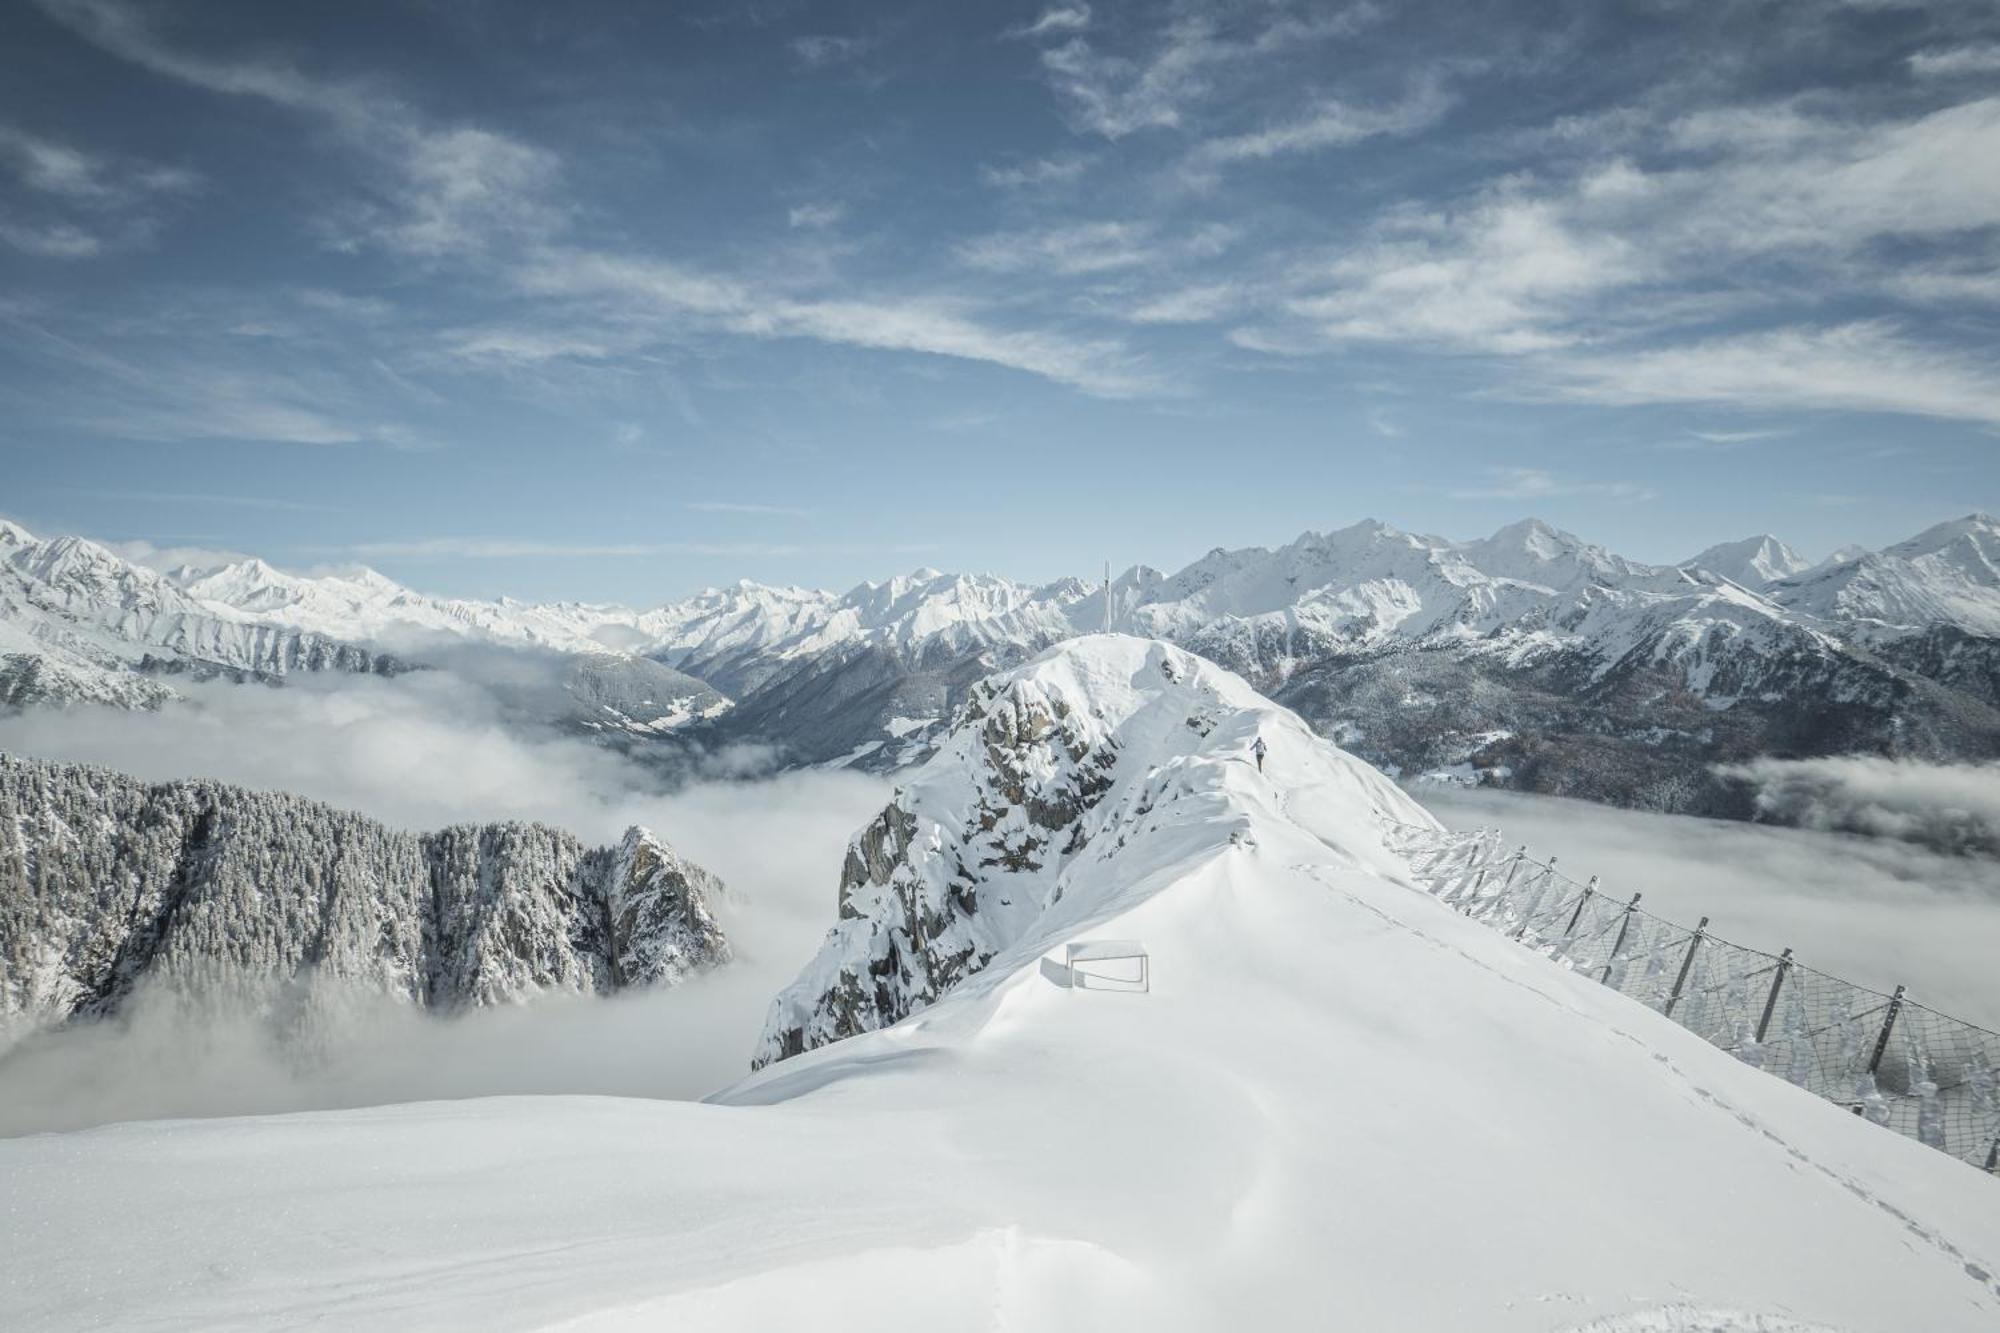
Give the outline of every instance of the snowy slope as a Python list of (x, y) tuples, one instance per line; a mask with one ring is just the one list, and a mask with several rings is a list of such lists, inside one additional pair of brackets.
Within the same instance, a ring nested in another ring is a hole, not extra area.
[[(359, 1327), (781, 1329), (1323, 1329), (1955, 1333), (2000, 1323), (2000, 1217), (1991, 1180), (1743, 1065), (1643, 1008), (1533, 955), (1408, 885), (1375, 820), (1381, 785), (1285, 715), (1199, 668), (1191, 691), (1161, 680), (1165, 646), (1092, 638), (1024, 670), (1001, 693), (1088, 701), (1119, 748), (1116, 785), (1056, 904), (1009, 924), (990, 963), (913, 1018), (776, 1064), (701, 1105), (581, 1098), (518, 1098), (240, 1120), (142, 1124), (0, 1142), (0, 1173), (9, 1183), (0, 1321), (20, 1327)], [(1150, 995), (1113, 994), (1059, 986), (1042, 963), (1064, 940), (1140, 939), (1154, 962)], [(1159, 726), (1212, 683), (1215, 726), (1192, 742)], [(942, 810), (954, 779), (930, 768), (904, 798)], [(953, 752), (968, 796), (988, 774), (976, 746)], [(1273, 739), (1268, 777), (1246, 762), (1249, 735)], [(1157, 759), (1158, 798), (1147, 813), (1122, 801), (1145, 791)], [(1024, 797), (1067, 779), (1059, 767), (1031, 775)]]

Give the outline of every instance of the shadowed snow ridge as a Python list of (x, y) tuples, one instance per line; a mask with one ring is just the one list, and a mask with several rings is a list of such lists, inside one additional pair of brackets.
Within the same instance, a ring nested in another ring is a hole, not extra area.
[(852, 840), (840, 878), (837, 925), (801, 977), (776, 1000), (756, 1057), (756, 1066), (892, 1023), (930, 1004), (1012, 945), (1078, 923), (1111, 884), (1136, 879), (1172, 855), (1214, 855), (1246, 832), (1231, 806), (1235, 788), (1255, 770), (1251, 746), (1261, 737), (1315, 791), (1338, 794), (1347, 814), (1363, 828), (1378, 814), (1429, 825), (1429, 816), (1379, 773), (1314, 736), (1299, 718), (1261, 698), (1239, 677), (1163, 642), (1104, 634), (1070, 642), (976, 687), (938, 754), (900, 787), (893, 802)]

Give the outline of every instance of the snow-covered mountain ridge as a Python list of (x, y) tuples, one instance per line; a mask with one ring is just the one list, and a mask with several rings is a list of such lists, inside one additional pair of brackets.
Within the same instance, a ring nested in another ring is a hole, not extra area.
[(1905, 541), (1879, 551), (1831, 562), (1776, 581), (1768, 587), (1771, 595), (1788, 609), (1853, 628), (1870, 639), (1892, 638), (1939, 626), (1981, 635), (2000, 635), (2000, 521), (1981, 513), (1938, 524)]
[[(1599, 621), (1637, 617), (1662, 602), (1686, 606), (1694, 618), (1751, 628), (1773, 623), (1836, 634), (1853, 622), (1914, 632), (1942, 623), (1985, 634), (2000, 627), (2000, 523), (1974, 514), (1877, 553), (1813, 568), (1770, 536), (1714, 547), (1675, 567), (1633, 562), (1531, 519), (1479, 541), (1459, 542), (1403, 532), (1373, 520), (1273, 549), (1216, 550), (1172, 577), (1137, 568), (1114, 582), (1115, 624), (1137, 631), (1224, 640), (1280, 627), (1355, 650), (1442, 634), (1517, 639), (1512, 651), (1532, 654), (1534, 636), (1591, 639), (1602, 657), (1616, 660), (1616, 634)], [(870, 646), (906, 656), (958, 654), (993, 646), (1032, 647), (1100, 627), (1103, 589), (1077, 578), (1034, 587), (991, 575), (947, 575), (931, 569), (839, 594), (742, 582), (642, 612), (610, 605), (481, 602), (423, 597), (369, 570), (308, 580), (253, 561), (168, 576), (193, 597), (232, 611), (355, 641), (377, 641), (399, 630), (429, 629), (578, 651), (640, 651), (736, 693), (749, 693), (788, 661)]]
[(299, 671), (393, 672), (402, 666), (394, 657), (319, 632), (265, 620), (231, 606), (190, 595), (174, 579), (123, 558), (99, 544), (70, 535), (40, 540), (15, 524), (0, 522), (0, 703), (81, 702), (152, 708), (174, 695), (163, 677), (185, 672), (274, 679)]
[[(887, 773), (923, 760), (978, 679), (1104, 624), (1173, 641), (1236, 670), (1357, 752), (1406, 776), (1486, 782), (1695, 813), (1747, 816), (1750, 800), (1711, 770), (1765, 754), (1879, 753), (1945, 761), (2000, 757), (2000, 523), (1972, 514), (1879, 552), (1841, 555), (1813, 568), (1768, 536), (1712, 548), (1680, 566), (1637, 563), (1531, 519), (1475, 541), (1451, 541), (1366, 522), (1269, 549), (1215, 550), (1172, 576), (1139, 566), (1104, 586), (1072, 578), (1043, 585), (926, 570), (840, 594), (743, 582), (655, 608), (431, 599), (366, 570), (308, 579), (255, 561), (130, 578), (164, 585), (209, 626), (315, 644), (386, 644), (408, 661), (449, 660), (449, 644), (469, 642), (564, 658), (565, 721), (628, 744), (706, 751), (746, 742), (790, 765), (845, 764)], [(59, 623), (0, 605), (0, 640), (29, 642), (9, 659), (14, 699), (43, 695), (148, 705), (169, 688), (158, 675), (105, 675), (153, 648), (162, 619), (101, 612)], [(243, 646), (229, 660), (258, 660)]]
[(1264, 700), (1238, 677), (1190, 653), (1156, 641), (1102, 634), (1067, 642), (1022, 667), (979, 684), (938, 752), (899, 787), (892, 803), (851, 842), (839, 882), (838, 921), (817, 958), (775, 1002), (755, 1062), (760, 1066), (865, 1031), (889, 1026), (932, 1003), (1021, 941), (1087, 923), (1075, 910), (1098, 911), (1143, 891), (1157, 870), (1226, 849), (1249, 831), (1231, 807), (1246, 791), (1269, 795), (1251, 751), (1260, 738), (1271, 751), (1269, 772), (1366, 827), (1380, 819), (1430, 826), (1431, 818), (1393, 783), (1314, 735), (1298, 717)]
[[(1763, 536), (1713, 547), (1678, 565), (1656, 566), (1627, 560), (1535, 520), (1523, 520), (1479, 541), (1457, 541), (1406, 533), (1373, 520), (1325, 534), (1308, 533), (1287, 547), (1213, 551), (1171, 578), (1139, 567), (1113, 582), (1117, 624), (1180, 632), (1290, 612), (1301, 622), (1357, 645), (1454, 626), (1476, 634), (1532, 618), (1559, 622), (1563, 598), (1588, 590), (1715, 597), (1723, 579), (1755, 597), (1733, 599), (1750, 614), (1796, 613), (1835, 625), (1858, 621), (1914, 632), (1940, 623), (1987, 634), (2000, 626), (2000, 522), (1971, 514), (1884, 550), (1811, 567), (1775, 537)], [(743, 581), (644, 611), (611, 604), (488, 602), (424, 596), (366, 569), (308, 577), (290, 574), (255, 559), (212, 567), (174, 569), (163, 579), (215, 613), (302, 629), (349, 642), (380, 642), (411, 631), (433, 631), (578, 652), (641, 651), (708, 680), (859, 644), (915, 653), (1050, 641), (1100, 627), (1103, 589), (1079, 578), (1032, 586), (994, 575), (955, 575), (927, 569), (841, 594)], [(46, 547), (7, 524), (14, 543)]]
[(589, 849), (570, 834), (532, 823), (465, 825), (416, 836), (309, 800), (202, 781), (151, 784), (101, 769), (0, 756), (0, 1048), (41, 1026), (115, 1013), (143, 988), (265, 1016), (287, 1031), (358, 998), (440, 1011), (523, 1001), (548, 991), (593, 994), (675, 982), (730, 957), (707, 901), (719, 883), (644, 829), (633, 827), (616, 847)]

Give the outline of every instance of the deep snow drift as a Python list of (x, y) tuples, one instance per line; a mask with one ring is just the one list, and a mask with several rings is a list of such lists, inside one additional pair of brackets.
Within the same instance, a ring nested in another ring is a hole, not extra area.
[[(986, 965), (904, 1021), (780, 1061), (701, 1105), (581, 1098), (517, 1098), (226, 1121), (140, 1124), (0, 1143), (8, 1197), (0, 1323), (21, 1327), (359, 1325), (735, 1328), (1147, 1328), (1985, 1330), (2000, 1324), (2000, 1197), (1980, 1174), (1745, 1066), (1641, 1007), (1534, 956), (1408, 885), (1379, 820), (1421, 818), (1384, 781), (1226, 674), (1162, 644), (1105, 636), (1064, 645), (996, 685), (1061, 703), (1114, 756), (1080, 845), (1054, 844), (1037, 870), (966, 863)], [(1013, 828), (1070, 777), (1030, 747), (993, 754), (958, 737), (898, 798), (920, 817), (951, 808), (938, 792), (986, 793), (996, 829)], [(1141, 996), (1069, 988), (1047, 958), (1067, 940), (1139, 939), (1152, 955), (1153, 991)], [(883, 925), (931, 879), (922, 837), (910, 843), (902, 895), (892, 865), (850, 920)], [(1004, 882), (1050, 895), (986, 920), (980, 906)], [(805, 980), (849, 955), (837, 936)], [(1271, 746), (1266, 775), (1248, 760), (1257, 735)]]

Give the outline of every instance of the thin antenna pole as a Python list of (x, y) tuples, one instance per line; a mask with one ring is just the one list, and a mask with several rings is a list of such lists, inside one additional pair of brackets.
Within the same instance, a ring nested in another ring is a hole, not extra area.
[(1110, 567), (1108, 559), (1104, 566), (1104, 596), (1103, 627), (1104, 633), (1110, 633), (1112, 626), (1112, 593)]

